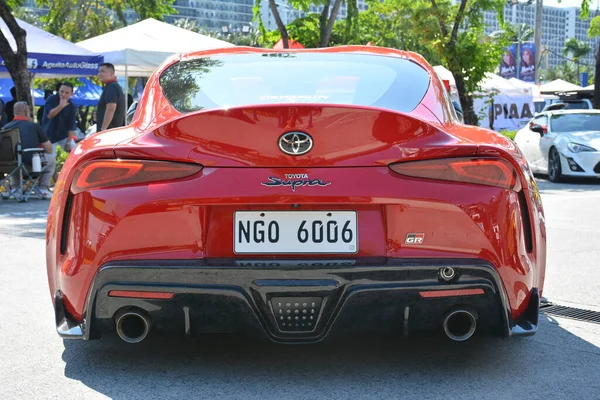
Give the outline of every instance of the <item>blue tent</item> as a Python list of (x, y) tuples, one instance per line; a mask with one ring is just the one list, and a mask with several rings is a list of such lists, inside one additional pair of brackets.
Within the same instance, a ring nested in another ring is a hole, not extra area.
[[(18, 19), (16, 23), (27, 32), (26, 40), (28, 56), (28, 70), (38, 78), (52, 78), (96, 75), (100, 64), (103, 62), (103, 56), (91, 52), (70, 42)], [(4, 21), (0, 18), (0, 28), (13, 49), (16, 50), (16, 44), (13, 37)], [(0, 57), (0, 77), (10, 77), (3, 61)]]
[[(86, 78), (80, 78), (79, 81), (84, 85), (75, 87), (73, 96), (71, 97), (73, 103), (78, 106), (96, 106), (102, 92), (102, 88)], [(0, 99), (6, 103), (12, 99), (12, 95), (10, 93), (10, 89), (14, 86), (14, 82), (10, 79), (6, 78), (4, 79), (0, 79)], [(43, 106), (45, 103), (44, 94), (44, 90), (40, 89), (34, 89), (33, 92), (35, 106)]]
[(74, 93), (72, 97), (73, 103), (79, 106), (96, 106), (99, 100), (100, 96), (102, 92), (102, 87), (93, 83), (93, 82), (86, 78), (79, 78), (79, 81), (84, 85), (75, 87)]
[[(10, 93), (10, 89), (14, 86), (14, 82), (9, 78), (0, 79), (0, 98), (5, 104), (13, 99)], [(41, 106), (45, 104), (44, 91), (37, 89), (33, 89), (34, 102), (35, 106)]]

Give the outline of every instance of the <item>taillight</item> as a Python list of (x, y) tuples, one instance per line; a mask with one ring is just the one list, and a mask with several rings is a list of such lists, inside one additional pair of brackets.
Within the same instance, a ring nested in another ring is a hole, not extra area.
[(509, 162), (501, 159), (483, 158), (456, 158), (452, 159), (441, 159), (403, 162), (389, 165), (390, 169), (397, 173), (405, 176), (461, 182), (495, 186), (517, 191), (520, 190), (520, 181), (516, 170)]
[(117, 186), (163, 181), (185, 178), (201, 171), (203, 167), (201, 165), (159, 161), (141, 160), (96, 160), (83, 165), (76, 173), (71, 188), (72, 193), (76, 194), (87, 190)]

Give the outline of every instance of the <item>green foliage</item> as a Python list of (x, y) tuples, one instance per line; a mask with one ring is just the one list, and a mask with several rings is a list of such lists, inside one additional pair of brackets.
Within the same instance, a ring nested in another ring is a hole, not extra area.
[(295, 20), (287, 26), (289, 37), (299, 42), (307, 48), (316, 48), (320, 46), (320, 28), (319, 15), (315, 13), (309, 13), (306, 17), (297, 19)]
[(527, 24), (523, 24), (513, 25), (507, 22), (506, 22), (502, 28), (504, 32), (503, 37), (509, 42), (516, 42), (518, 41), (525, 42), (532, 39), (535, 31)]
[(37, 27), (44, 30), (44, 25), (37, 14), (30, 9), (23, 7), (18, 7), (14, 8), (13, 13), (14, 17)]
[(591, 20), (590, 27), (588, 31), (588, 35), (590, 38), (600, 36), (600, 16), (596, 16)]
[(64, 151), (60, 145), (56, 145), (56, 173), (58, 174), (61, 170), (69, 154), (65, 151)]
[(592, 48), (585, 42), (581, 42), (574, 38), (570, 38), (564, 45), (563, 54), (567, 55), (571, 54), (574, 61), (576, 62), (583, 57), (589, 54)]
[[(552, 81), (557, 79), (561, 79), (571, 83), (579, 85), (581, 83), (576, 69), (573, 63), (568, 63), (564, 60), (562, 63), (550, 69), (544, 74), (540, 77), (545, 81)], [(594, 79), (593, 66), (589, 68), (582, 68), (580, 72), (588, 71), (588, 78), (591, 83)]]
[(128, 6), (135, 11), (141, 19), (152, 18), (162, 20), (164, 14), (172, 14), (176, 12), (172, 5), (174, 0), (158, 1), (154, 0), (46, 0), (36, 0), (36, 4), (41, 7), (47, 7), (50, 11), (41, 19), (45, 26), (45, 30), (72, 42), (78, 42), (122, 27), (127, 24), (124, 15), (124, 11)]
[(499, 133), (507, 137), (512, 140), (514, 140), (515, 137), (517, 132), (519, 132), (516, 130), (502, 130), (497, 133)]

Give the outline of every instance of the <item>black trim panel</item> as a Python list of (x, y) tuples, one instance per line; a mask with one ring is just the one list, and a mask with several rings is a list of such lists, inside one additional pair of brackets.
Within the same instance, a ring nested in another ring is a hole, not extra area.
[[(306, 266), (306, 260), (268, 260), (268, 266), (239, 267), (240, 261), (219, 259), (206, 261), (151, 261), (110, 263), (100, 269), (89, 292), (82, 330), (85, 339), (99, 338), (102, 332), (113, 329), (113, 315), (123, 307), (138, 307), (150, 312), (157, 329), (185, 333), (253, 331), (276, 342), (319, 342), (332, 333), (342, 333), (352, 329), (381, 327), (407, 334), (409, 330), (427, 330), (438, 327), (445, 312), (457, 306), (473, 307), (479, 310), (482, 326), (506, 336), (535, 334), (537, 327), (537, 314), (539, 310), (539, 297), (535, 288), (532, 293), (532, 300), (522, 321), (512, 321), (506, 294), (496, 269), (485, 261), (474, 259), (448, 260), (416, 259), (356, 259), (354, 265), (326, 266)], [(271, 298), (322, 298), (316, 324), (310, 331), (281, 329)], [(109, 290), (165, 291), (176, 293), (172, 300), (156, 300), (108, 297)], [(438, 298), (420, 298), (419, 290), (482, 288), (485, 295)], [(456, 268), (458, 278), (449, 283), (439, 279), (439, 269), (449, 266)], [(323, 260), (329, 264), (334, 260)]]

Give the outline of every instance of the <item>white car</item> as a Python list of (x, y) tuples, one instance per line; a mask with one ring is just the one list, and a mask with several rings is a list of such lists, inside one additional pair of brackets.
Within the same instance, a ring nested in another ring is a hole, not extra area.
[(537, 115), (523, 128), (517, 132), (514, 140), (526, 158), (533, 173), (547, 174), (551, 182), (559, 182), (564, 177), (600, 177), (600, 110), (554, 110), (543, 112)]

